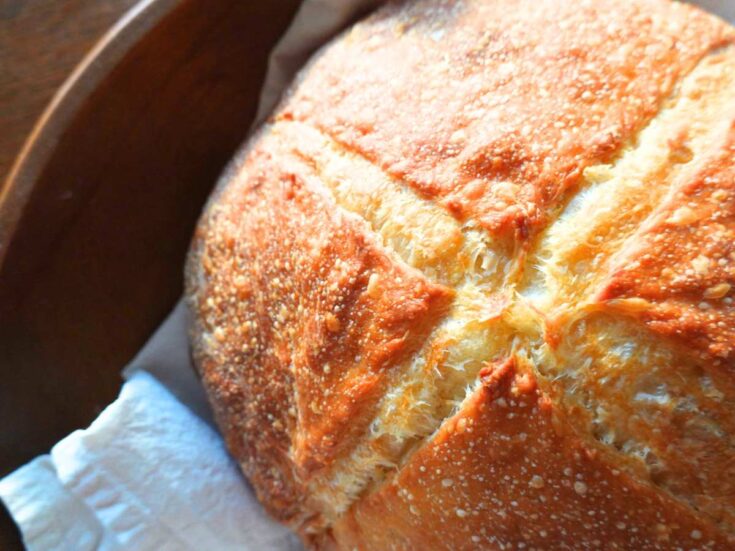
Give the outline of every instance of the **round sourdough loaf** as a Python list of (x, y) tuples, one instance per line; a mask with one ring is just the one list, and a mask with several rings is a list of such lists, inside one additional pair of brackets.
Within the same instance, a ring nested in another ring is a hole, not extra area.
[(227, 443), (267, 509), (316, 549), (735, 549), (735, 33), (727, 24), (689, 5), (661, 0), (428, 0), (388, 5), (322, 49), (304, 69), (276, 111), (230, 166), (198, 227), (188, 263), (187, 282), (195, 360)]

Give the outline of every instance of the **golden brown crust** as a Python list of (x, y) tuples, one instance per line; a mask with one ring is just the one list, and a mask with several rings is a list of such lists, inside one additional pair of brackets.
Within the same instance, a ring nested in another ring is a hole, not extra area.
[[(346, 549), (548, 549), (727, 549), (735, 547), (735, 383), (732, 378), (735, 316), (730, 294), (735, 282), (735, 132), (733, 125), (735, 34), (726, 24), (689, 6), (662, 0), (465, 0), (392, 3), (321, 51), (303, 72), (277, 112), (226, 175), (198, 228), (187, 268), (187, 295), (196, 320), (192, 331), (195, 359), (227, 442), (267, 509), (315, 547)], [(597, 198), (611, 201), (611, 206), (590, 204)], [(616, 204), (628, 209), (616, 218)]]
[(724, 125), (720, 143), (712, 143), (710, 157), (692, 162), (692, 167), (681, 176), (675, 185), (674, 192), (660, 207), (649, 222), (631, 238), (628, 246), (621, 252), (610, 277), (597, 298), (607, 307), (625, 311), (644, 320), (653, 330), (678, 339), (686, 346), (699, 352), (707, 363), (735, 366), (735, 306), (732, 301), (735, 288), (735, 159), (735, 112), (723, 117)]
[[(416, 350), (446, 308), (453, 293), (392, 259), (360, 221), (348, 218), (315, 186), (308, 167), (268, 136), (267, 130), (249, 152), (234, 181), (223, 192), (196, 236), (195, 248), (201, 262), (189, 275), (190, 292), (197, 302), (199, 319), (197, 355), (204, 381), (210, 393), (235, 455), (245, 461), (244, 469), (254, 482), (261, 498), (284, 519), (303, 497), (300, 482), (352, 449), (370, 421), (372, 409), (384, 391), (389, 370)], [(258, 432), (258, 438), (242, 439), (242, 430)]]
[(582, 2), (522, 0), (503, 2), (434, 0), (399, 4), (384, 10), (325, 50), (310, 67), (277, 117), (305, 120), (413, 186), (425, 196), (437, 199), (461, 219), (472, 218), (491, 232), (510, 232), (522, 242), (537, 231), (564, 200), (565, 192), (576, 186), (585, 167), (609, 160), (655, 113), (680, 78), (707, 52), (732, 40), (726, 27), (698, 10), (657, 0), (599, 0)]
[(712, 523), (705, 521), (667, 497), (618, 470), (601, 453), (567, 431), (563, 423), (558, 423), (552, 401), (538, 389), (532, 372), (512, 358), (489, 367), (481, 377), (482, 383), (467, 400), (462, 410), (444, 424), (429, 444), (416, 453), (391, 482), (358, 503), (335, 525), (331, 534), (339, 549), (519, 549), (560, 549), (611, 549), (728, 548), (732, 543)]

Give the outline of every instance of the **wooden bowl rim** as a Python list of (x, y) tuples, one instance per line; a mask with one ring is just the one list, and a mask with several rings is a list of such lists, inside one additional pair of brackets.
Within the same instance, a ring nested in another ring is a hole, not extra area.
[(15, 232), (24, 214), (36, 182), (52, 156), (55, 147), (83, 105), (99, 85), (116, 67), (133, 47), (165, 17), (187, 1), (185, 0), (141, 0), (124, 14), (103, 36), (76, 67), (55, 94), (35, 124), (14, 162), (7, 178), (0, 191), (0, 272), (3, 267), (4, 261)]

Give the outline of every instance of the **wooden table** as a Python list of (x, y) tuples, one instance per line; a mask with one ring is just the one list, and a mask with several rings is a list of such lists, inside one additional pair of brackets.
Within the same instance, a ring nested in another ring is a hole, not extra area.
[[(55, 92), (73, 69), (93, 45), (136, 0), (0, 0), (0, 130), (0, 182), (4, 181), (28, 134)], [(13, 523), (4, 511), (0, 515), (0, 550), (22, 549), (20, 538)]]

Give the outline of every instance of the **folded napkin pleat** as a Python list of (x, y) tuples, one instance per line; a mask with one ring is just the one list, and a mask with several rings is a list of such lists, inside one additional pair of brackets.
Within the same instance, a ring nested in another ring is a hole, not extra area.
[(74, 549), (81, 551), (88, 551), (100, 549), (117, 549), (116, 543), (110, 542), (103, 543), (105, 532), (104, 528), (93, 512), (86, 503), (63, 485), (59, 480), (53, 463), (47, 454), (35, 459), (17, 470), (0, 481), (0, 495), (22, 531), (25, 545), (30, 551)]
[(76, 431), (55, 445), (50, 454), (38, 458), (0, 481), (0, 496), (20, 527), (27, 548), (40, 550), (99, 549), (104, 551), (133, 550), (169, 551), (188, 550), (296, 550), (302, 549), (296, 537), (265, 514), (235, 464), (227, 454), (222, 440), (209, 425), (180, 402), (150, 374), (140, 371), (124, 384), (119, 397), (85, 430)]

